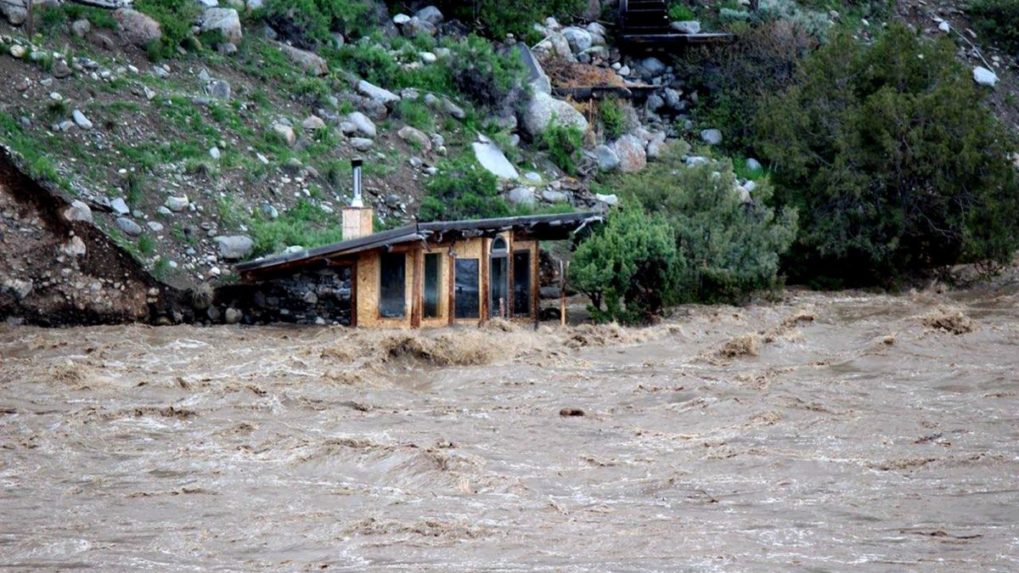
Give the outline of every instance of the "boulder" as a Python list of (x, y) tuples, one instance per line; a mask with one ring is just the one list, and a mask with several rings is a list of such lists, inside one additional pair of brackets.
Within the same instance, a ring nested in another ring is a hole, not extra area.
[(236, 324), (240, 322), (243, 318), (243, 312), (239, 309), (232, 307), (228, 307), (224, 313), (224, 319), (227, 324)]
[(377, 135), (377, 128), (370, 118), (360, 112), (353, 112), (347, 116), (347, 121), (351, 123), (355, 129), (355, 132), (363, 135), (369, 138), (375, 138)]
[(400, 96), (383, 88), (374, 85), (364, 80), (360, 80), (356, 87), (358, 92), (373, 101), (387, 106), (395, 103), (401, 100)]
[(718, 145), (722, 143), (723, 139), (721, 131), (717, 129), (707, 129), (701, 131), (700, 134), (701, 140), (710, 145)]
[(203, 12), (200, 18), (200, 27), (203, 32), (218, 30), (221, 34), (223, 39), (236, 45), (240, 43), (243, 37), (242, 28), (239, 16), (237, 10), (230, 8), (209, 8)]
[(401, 33), (405, 36), (411, 38), (424, 35), (431, 36), (436, 35), (437, 31), (436, 26), (415, 16), (413, 17), (401, 27)]
[(438, 25), (444, 21), (444, 16), (438, 8), (432, 5), (429, 5), (416, 12), (415, 17), (434, 26)]
[(79, 221), (89, 223), (93, 223), (93, 216), (90, 207), (82, 201), (75, 199), (63, 212), (64, 219), (70, 222), (74, 222)]
[(329, 69), (328, 64), (325, 59), (310, 51), (302, 50), (286, 44), (278, 43), (280, 49), (295, 63), (308, 73), (318, 76), (323, 76), (329, 74)]
[(235, 235), (233, 236), (218, 236), (213, 239), (217, 246), (220, 258), (230, 260), (238, 260), (247, 257), (252, 251), (254, 247), (254, 243), (250, 236), (242, 235)]
[(93, 128), (93, 124), (80, 110), (76, 109), (72, 113), (72, 118), (75, 124), (80, 128), (84, 130), (88, 130)]
[(992, 71), (986, 68), (977, 66), (979, 67), (974, 67), (973, 74), (974, 81), (979, 85), (994, 88), (999, 80), (996, 74)]
[(158, 21), (143, 13), (129, 8), (122, 8), (115, 11), (113, 15), (118, 24), (122, 34), (127, 40), (139, 46), (144, 46), (162, 38), (161, 26)]
[(532, 187), (520, 186), (512, 189), (507, 195), (507, 200), (511, 203), (517, 205), (533, 205), (535, 202), (535, 191)]
[(410, 144), (416, 146), (424, 152), (429, 152), (432, 146), (430, 138), (423, 132), (411, 126), (404, 126), (398, 131), (398, 135), (401, 139)]
[(639, 64), (642, 74), (646, 77), (661, 75), (666, 71), (666, 65), (658, 58), (652, 56), (644, 59)]
[(289, 146), (293, 146), (296, 142), (296, 135), (293, 128), (289, 125), (280, 122), (276, 122), (271, 126), (271, 131), (279, 137)]
[(129, 218), (123, 217), (118, 217), (115, 222), (118, 228), (127, 235), (134, 237), (141, 235), (142, 229), (139, 225)]
[(220, 79), (212, 79), (207, 85), (208, 92), (211, 97), (222, 100), (230, 100), (232, 93), (232, 89), (231, 85), (228, 81)]
[(177, 196), (171, 196), (166, 199), (164, 206), (172, 212), (181, 212), (187, 209), (189, 205), (189, 201), (187, 196), (175, 197)]
[(552, 32), (534, 47), (534, 52), (542, 55), (544, 59), (563, 59), (569, 61), (575, 61), (575, 57), (571, 48), (569, 42), (563, 34), (558, 32)]
[(636, 172), (646, 168), (647, 160), (645, 146), (643, 140), (633, 135), (628, 134), (619, 138), (613, 145), (613, 150), (619, 158), (619, 167), (622, 172)]
[(619, 202), (617, 195), (613, 194), (595, 194), (595, 198), (597, 201), (606, 205), (613, 206), (617, 205)]
[(408, 14), (400, 13), (393, 16), (392, 21), (396, 26), (402, 26), (408, 23), (412, 19)]
[(519, 178), (519, 174), (516, 169), (508, 160), (498, 146), (489, 141), (480, 141), (472, 144), (473, 151), (478, 162), (485, 170), (502, 179), (515, 180)]
[(652, 160), (660, 158), (665, 147), (666, 143), (666, 132), (656, 132), (646, 146), (646, 155), (648, 160)]
[(552, 96), (543, 92), (536, 92), (522, 113), (521, 122), (525, 130), (533, 137), (539, 136), (546, 131), (553, 121), (563, 125), (576, 127), (582, 131), (586, 132), (588, 128), (588, 123), (584, 115), (567, 102), (553, 98)]
[(0, 11), (6, 18), (11, 25), (18, 26), (22, 25), (27, 19), (27, 6), (23, 0), (0, 0)]
[(749, 171), (754, 172), (763, 170), (763, 166), (757, 159), (753, 158), (748, 158), (746, 161), (746, 167)]
[(701, 22), (694, 20), (689, 21), (677, 21), (670, 24), (671, 28), (683, 34), (699, 34), (701, 30)]
[(120, 215), (126, 215), (130, 213), (130, 209), (126, 202), (123, 198), (118, 197), (111, 200), (110, 203), (110, 207), (115, 214)]
[(572, 26), (563, 29), (562, 34), (566, 39), (570, 48), (574, 54), (579, 54), (591, 48), (593, 44), (593, 39), (591, 33), (584, 29)]
[(545, 201), (551, 203), (561, 203), (569, 201), (569, 196), (566, 192), (550, 189), (546, 189), (541, 192), (541, 198)]
[(155, 233), (161, 233), (164, 229), (164, 225), (156, 221), (148, 221), (146, 224), (151, 231)]
[(612, 171), (618, 168), (620, 164), (620, 158), (613, 149), (613, 148), (607, 145), (600, 145), (593, 150), (599, 171), (607, 172)]
[(355, 150), (360, 151), (367, 151), (373, 147), (374, 143), (372, 139), (357, 137), (350, 139), (349, 143)]
[(325, 122), (317, 116), (311, 115), (304, 119), (302, 123), (302, 128), (309, 131), (316, 131), (325, 128), (326, 126)]

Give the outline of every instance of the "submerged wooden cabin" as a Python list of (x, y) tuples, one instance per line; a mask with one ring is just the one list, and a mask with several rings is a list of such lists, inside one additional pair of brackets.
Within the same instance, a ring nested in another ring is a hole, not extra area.
[(352, 206), (343, 210), (344, 241), (312, 249), (260, 259), (237, 265), (236, 269), (243, 281), (254, 282), (325, 268), (349, 268), (351, 278), (350, 299), (350, 326), (404, 328), (432, 327), (459, 324), (482, 324), (492, 318), (526, 321), (537, 321), (539, 310), (539, 241), (568, 239), (579, 229), (602, 219), (602, 214), (590, 212), (458, 221), (417, 223), (378, 233), (373, 232), (373, 210), (361, 205), (359, 164), (355, 164), (355, 191)]

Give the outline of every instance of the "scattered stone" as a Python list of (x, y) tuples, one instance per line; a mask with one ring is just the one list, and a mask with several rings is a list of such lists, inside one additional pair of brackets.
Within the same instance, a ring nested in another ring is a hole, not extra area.
[(0, 11), (7, 19), (11, 25), (18, 26), (24, 24), (27, 19), (27, 11), (26, 4), (21, 1), (16, 1), (4, 0), (0, 2)]
[(407, 23), (402, 26), (401, 31), (402, 34), (407, 37), (412, 38), (424, 35), (431, 36), (435, 36), (437, 32), (437, 27), (429, 22), (415, 16), (410, 19)]
[(279, 122), (275, 122), (271, 128), (273, 133), (279, 137), (289, 146), (293, 146), (296, 142), (296, 135), (292, 126)]
[(595, 194), (595, 199), (599, 202), (609, 206), (616, 206), (619, 202), (618, 196), (614, 194)]
[(542, 199), (547, 202), (552, 203), (561, 203), (569, 201), (569, 196), (566, 192), (549, 189), (546, 189), (541, 192)]
[(532, 136), (538, 136), (545, 132), (554, 120), (561, 125), (575, 127), (586, 133), (588, 127), (588, 123), (584, 115), (567, 102), (553, 98), (552, 96), (543, 92), (536, 92), (524, 111), (521, 118), (521, 122), (525, 130)]
[(231, 307), (227, 308), (224, 314), (224, 319), (227, 324), (236, 324), (240, 322), (243, 318), (243, 312), (236, 308)]
[(748, 158), (746, 161), (746, 167), (750, 172), (755, 172), (763, 170), (763, 166), (757, 159), (753, 158)]
[(280, 48), (291, 60), (297, 64), (308, 73), (318, 76), (323, 76), (329, 73), (328, 61), (314, 53), (296, 48), (282, 43), (277, 43)]
[(511, 203), (517, 205), (533, 205), (535, 202), (535, 192), (532, 187), (522, 186), (511, 189), (507, 196), (507, 200)]
[(938, 28), (942, 32), (948, 34), (951, 30), (951, 25), (946, 21), (942, 20), (939, 24)]
[(320, 129), (324, 129), (326, 126), (325, 122), (317, 116), (312, 115), (303, 120), (302, 125), (303, 129), (311, 131), (315, 131)]
[(369, 138), (375, 138), (377, 135), (377, 129), (373, 121), (364, 114), (360, 112), (353, 112), (347, 116), (347, 120), (354, 126), (356, 132), (361, 134)]
[(407, 143), (414, 145), (426, 152), (430, 151), (432, 146), (430, 139), (425, 133), (411, 126), (403, 126), (398, 132), (398, 136)]
[(252, 239), (245, 235), (237, 235), (233, 236), (217, 236), (212, 239), (217, 245), (220, 257), (229, 260), (236, 260), (243, 259), (251, 253), (254, 247), (254, 243)]
[(398, 26), (402, 26), (406, 24), (411, 20), (410, 16), (406, 14), (400, 13), (393, 16), (392, 20), (394, 24)]
[(444, 16), (438, 8), (432, 5), (423, 8), (415, 13), (415, 17), (423, 21), (436, 26), (444, 21)]
[(647, 77), (662, 75), (666, 70), (666, 65), (658, 58), (652, 56), (644, 59), (640, 62), (640, 66), (641, 72)]
[(380, 103), (387, 106), (400, 101), (401, 97), (383, 88), (374, 85), (364, 80), (360, 80), (357, 85), (357, 91), (361, 94), (376, 102)]
[(619, 169), (625, 173), (637, 172), (645, 168), (647, 163), (646, 150), (643, 141), (634, 135), (626, 134), (619, 138), (613, 145), (613, 150), (619, 158)]
[(164, 226), (160, 223), (156, 221), (148, 221), (146, 224), (152, 232), (156, 233), (160, 233), (164, 230)]
[(572, 26), (563, 29), (561, 33), (566, 39), (570, 47), (574, 54), (579, 54), (591, 48), (593, 44), (591, 33), (584, 29)]
[(115, 222), (118, 228), (127, 235), (133, 237), (141, 235), (142, 229), (139, 225), (129, 218), (123, 217), (118, 217)]
[(87, 247), (80, 237), (74, 236), (60, 247), (61, 251), (68, 256), (79, 257), (83, 256), (87, 254)]
[(480, 141), (472, 144), (473, 151), (477, 160), (482, 167), (491, 173), (502, 179), (514, 180), (519, 178), (519, 174), (515, 167), (511, 164), (502, 151), (493, 143), (489, 141)]
[(80, 128), (85, 130), (89, 130), (93, 128), (93, 124), (80, 110), (76, 109), (72, 113), (72, 118), (75, 124)]
[(594, 153), (597, 164), (600, 171), (607, 172), (613, 171), (619, 167), (620, 163), (620, 158), (613, 149), (613, 148), (607, 145), (600, 145), (594, 149)]
[(181, 212), (187, 209), (190, 203), (186, 196), (171, 196), (166, 199), (164, 206), (172, 212)]
[(239, 44), (243, 37), (241, 22), (237, 10), (230, 8), (210, 8), (205, 10), (200, 19), (201, 32), (206, 32), (216, 30), (220, 32), (224, 40), (235, 44)]
[(89, 223), (93, 223), (93, 216), (90, 207), (82, 201), (76, 199), (64, 210), (63, 215), (64, 219), (70, 222), (74, 222), (79, 221)]
[(19, 44), (15, 44), (9, 47), (9, 53), (13, 58), (20, 59), (24, 57), (27, 51), (25, 47)]
[(418, 57), (421, 62), (425, 64), (432, 64), (437, 62), (438, 58), (434, 53), (425, 51), (418, 53)]
[(996, 74), (990, 70), (979, 66), (974, 68), (973, 74), (974, 81), (979, 85), (994, 88), (999, 80)]
[(231, 85), (228, 81), (220, 79), (214, 79), (209, 82), (207, 88), (209, 95), (217, 99), (224, 100), (230, 100), (232, 93)]
[(143, 13), (129, 8), (122, 8), (114, 11), (114, 17), (118, 24), (124, 37), (136, 45), (143, 47), (152, 42), (159, 41), (162, 37), (161, 27), (158, 21)]
[(62, 79), (71, 76), (73, 72), (64, 59), (57, 59), (53, 64), (51, 73), (55, 79)]
[(350, 144), (355, 150), (360, 151), (368, 151), (373, 147), (374, 143), (372, 139), (358, 137), (350, 139)]
[(707, 129), (700, 132), (700, 136), (702, 140), (710, 145), (718, 145), (722, 143), (723, 139), (721, 131), (717, 129)]
[(110, 207), (114, 213), (121, 216), (126, 215), (130, 213), (130, 209), (126, 202), (123, 198), (118, 197), (111, 200), (110, 203)]
[(276, 220), (279, 216), (279, 212), (275, 207), (268, 203), (263, 203), (260, 207), (261, 213), (271, 220)]

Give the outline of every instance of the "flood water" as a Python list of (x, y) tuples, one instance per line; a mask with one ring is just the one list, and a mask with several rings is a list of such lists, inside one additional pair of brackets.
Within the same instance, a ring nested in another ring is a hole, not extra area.
[[(1010, 287), (944, 294), (789, 293), (782, 302), (745, 307), (683, 307), (667, 323), (644, 330), (487, 328), (405, 334), (325, 328), (163, 327), (126, 326), (53, 330), (0, 326), (0, 570), (227, 571), (1019, 571), (1019, 295)], [(585, 415), (561, 416), (563, 408)]]

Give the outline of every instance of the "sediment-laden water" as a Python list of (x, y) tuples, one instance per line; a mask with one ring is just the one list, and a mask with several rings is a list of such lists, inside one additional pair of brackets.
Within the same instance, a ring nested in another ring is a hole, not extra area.
[(534, 331), (508, 326), (418, 333), (372, 332), (329, 328), (109, 327), (57, 330), (0, 326), (0, 569), (138, 571), (427, 571), (1019, 571), (1019, 300), (1015, 287), (954, 294), (789, 293), (784, 302), (748, 307), (685, 307), (665, 324), (639, 331), (596, 326)]

